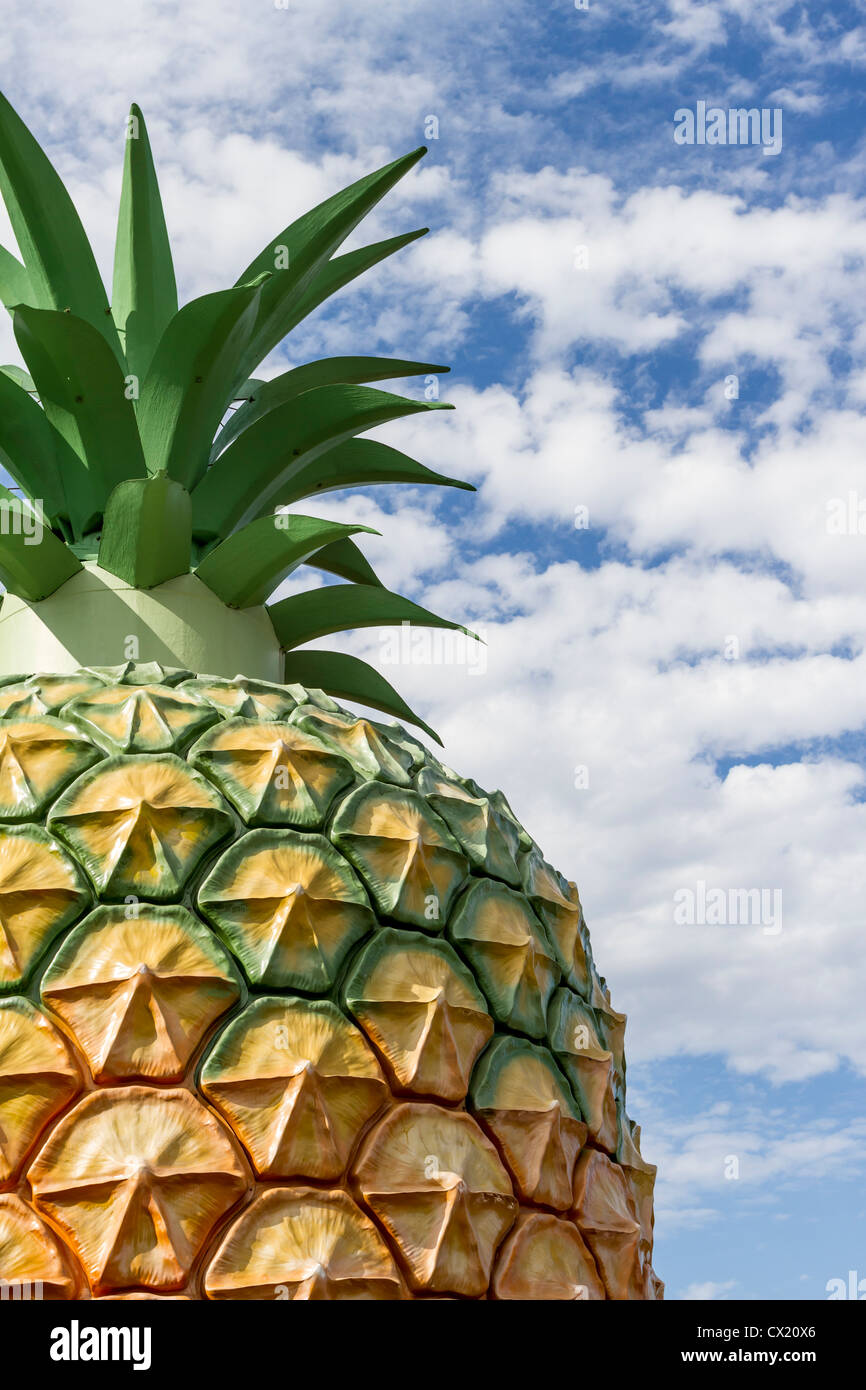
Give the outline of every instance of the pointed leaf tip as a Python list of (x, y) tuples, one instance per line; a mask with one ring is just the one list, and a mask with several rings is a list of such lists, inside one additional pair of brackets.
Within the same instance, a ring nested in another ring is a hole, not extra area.
[(308, 642), (335, 632), (375, 626), (399, 626), (404, 620), (417, 625), (467, 632), (460, 624), (441, 618), (400, 595), (380, 587), (358, 583), (351, 583), (310, 590), (292, 595), (269, 606), (267, 610), (281, 645), (287, 652)]
[(129, 372), (143, 381), (162, 335), (178, 308), (176, 281), (156, 171), (143, 114), (134, 102), (129, 113), (114, 258), (111, 310), (114, 321), (123, 336), (125, 357)]
[(233, 607), (248, 608), (262, 604), (300, 564), (311, 562), (323, 549), (345, 541), (353, 533), (371, 529), (355, 524), (333, 523), (293, 513), (278, 513), (257, 520), (226, 539), (209, 552), (197, 567), (196, 575), (226, 603)]
[(245, 269), (235, 284), (244, 284), (261, 271), (273, 267), (276, 253), (286, 256), (285, 269), (265, 287), (255, 328), (242, 368), (243, 376), (249, 376), (255, 368), (286, 335), (298, 320), (299, 305), (301, 318), (311, 307), (303, 303), (339, 246), (388, 191), (413, 167), (426, 151), (421, 148), (398, 158), (333, 195), (284, 228)]
[(287, 484), (300, 470), (356, 435), (392, 420), (425, 412), (440, 404), (409, 399), (363, 386), (331, 383), (290, 398), (261, 417), (230, 444), (195, 486), (196, 535), (200, 538), (224, 536), (278, 504), (292, 500), (286, 493)]
[(302, 651), (292, 651), (286, 655), (284, 678), (287, 683), (297, 682), (307, 688), (321, 689), (337, 698), (348, 699), (390, 715), (405, 722), (414, 724), (441, 747), (442, 741), (436, 732), (414, 713), (398, 693), (376, 669), (360, 659), (348, 654), (309, 649)]

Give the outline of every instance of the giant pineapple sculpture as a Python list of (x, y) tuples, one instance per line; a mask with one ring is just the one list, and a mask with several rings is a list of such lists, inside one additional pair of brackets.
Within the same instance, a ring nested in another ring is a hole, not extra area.
[[(0, 459), (14, 486), (2, 489), (0, 652), (0, 1292), (4, 1297), (258, 1299), (642, 1299), (662, 1296), (651, 1265), (653, 1175), (625, 1109), (624, 1023), (594, 965), (578, 894), (546, 861), (503, 797), (455, 774), (401, 726), (344, 712), (335, 694), (429, 731), (375, 669), (350, 656), (301, 647), (331, 631), (402, 622), (454, 626), (382, 587), (351, 535), (364, 530), (284, 510), (319, 491), (390, 482), (464, 486), (361, 434), (379, 423), (438, 406), (371, 388), (369, 382), (444, 370), (431, 364), (355, 357), (315, 361), (263, 382), (249, 375), (298, 321), (339, 288), (422, 233), (415, 232), (334, 257), (351, 230), (423, 153), (421, 149), (351, 186), (281, 232), (232, 287), (179, 309), (158, 188), (141, 112), (131, 112), (110, 307), (77, 213), (54, 169), (15, 112), (0, 98), (0, 183), (22, 259), (0, 248), (0, 288), (26, 368), (0, 368)], [(303, 564), (343, 580), (265, 602)]]

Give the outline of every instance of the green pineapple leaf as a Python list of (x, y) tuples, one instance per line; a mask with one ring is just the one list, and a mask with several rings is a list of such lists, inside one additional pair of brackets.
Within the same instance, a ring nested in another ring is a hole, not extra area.
[(337, 385), (320, 387), (271, 410), (243, 433), (216, 461), (193, 492), (194, 532), (201, 540), (227, 534), (284, 501), (283, 486), (304, 463), (354, 435), (388, 421), (426, 411), (452, 408), (441, 404), (411, 400), (362, 386)]
[(358, 546), (350, 539), (332, 541), (305, 561), (308, 565), (356, 583), (380, 587), (384, 587)]
[(14, 311), (13, 322), (17, 342), (36, 385), (47, 418), (85, 464), (85, 471), (64, 480), (74, 529), (79, 535), (95, 524), (113, 487), (127, 478), (146, 475), (137, 423), (122, 369), (101, 334), (90, 323), (74, 314), (21, 306)]
[(64, 488), (84, 490), (89, 486), (85, 465), (63, 437), (53, 426), (40, 406), (8, 373), (8, 368), (0, 370), (0, 460), (16, 483), (32, 498), (40, 498), (49, 517), (70, 515)]
[(7, 101), (0, 94), (0, 189), (26, 270), (33, 306), (44, 309), (67, 310), (89, 323), (101, 334), (119, 361), (123, 356), (103, 285), (90, 244), (68, 192), (41, 147)]
[(256, 378), (248, 378), (236, 391), (232, 401), (243, 403), (249, 402), (260, 388), (265, 385), (264, 379)]
[(287, 323), (286, 333), (290, 331), (321, 304), (352, 281), (385, 259), (429, 233), (429, 228), (425, 227), (371, 244), (327, 261), (314, 278), (307, 290), (295, 303)]
[(264, 272), (272, 274), (263, 288), (254, 329), (239, 380), (249, 376), (255, 368), (284, 337), (296, 321), (292, 316), (295, 305), (335, 250), (378, 202), (426, 152), (425, 146), (392, 162), (334, 195), (286, 227), (254, 259), (235, 284), (242, 285)]
[(287, 684), (297, 683), (308, 689), (320, 689), (334, 697), (355, 701), (415, 725), (441, 746), (442, 741), (433, 729), (417, 716), (385, 678), (374, 668), (359, 658), (348, 654), (313, 650), (287, 652), (284, 678)]
[(228, 605), (240, 608), (263, 604), (285, 578), (329, 543), (361, 531), (371, 532), (369, 527), (328, 522), (306, 516), (282, 514), (254, 521), (219, 544), (197, 567), (196, 575)]
[(9, 310), (21, 303), (33, 303), (34, 296), (32, 286), (26, 269), (19, 260), (0, 245), (0, 300)]
[(148, 473), (165, 471), (191, 491), (206, 473), (212, 438), (231, 399), (238, 372), (238, 361), (254, 325), (257, 300), (263, 286), (250, 284), (205, 295), (185, 305), (170, 322), (159, 343), (141, 389), (138, 417)]
[(98, 556), (99, 565), (136, 588), (147, 589), (189, 572), (191, 553), (191, 503), (189, 495), (181, 485), (163, 473), (151, 478), (126, 480), (117, 486), (107, 501)]
[(161, 198), (144, 119), (139, 107), (133, 103), (130, 110), (115, 250), (112, 296), (112, 314), (123, 343), (129, 372), (143, 380), (164, 330), (178, 310), (176, 283), (171, 250), (166, 229)]
[(286, 505), (319, 493), (353, 487), (397, 483), (446, 486), (475, 492), (475, 485), (434, 472), (401, 452), (379, 441), (353, 438), (293, 470), (280, 489), (277, 505)]
[(57, 538), (26, 500), (17, 497), (8, 489), (0, 485), (0, 504), (3, 508), (5, 524), (0, 532), (0, 580), (7, 590), (30, 602), (37, 602), (49, 596), (82, 568), (78, 559), (63, 541)]
[(383, 588), (357, 584), (328, 586), (289, 597), (269, 606), (268, 611), (277, 636), (283, 648), (287, 651), (304, 643), (335, 632), (364, 627), (399, 625), (406, 622), (418, 625), (459, 631), (477, 640), (476, 635), (461, 625), (440, 617), (396, 593)]
[(244, 405), (234, 412), (217, 435), (211, 454), (212, 461), (247, 428), (272, 410), (307, 391), (326, 385), (359, 384), (419, 375), (440, 374), (450, 371), (448, 367), (402, 360), (371, 357), (336, 357), (314, 361), (292, 369), (269, 381), (261, 383)]
[(5, 365), (0, 365), (0, 372), (14, 382), (22, 389), (29, 394), (36, 394), (35, 384), (29, 374), (22, 368), (15, 364), (7, 364)]

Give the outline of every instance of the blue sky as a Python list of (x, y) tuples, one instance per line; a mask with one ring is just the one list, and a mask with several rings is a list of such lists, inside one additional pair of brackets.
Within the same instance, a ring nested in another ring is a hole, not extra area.
[[(49, 150), (73, 191), (107, 275), (110, 268), (125, 114), (134, 99), (148, 118), (184, 298), (230, 283), (279, 226), (355, 177), (425, 141), (430, 154), (369, 221), (355, 244), (427, 224), (433, 231), (300, 328), (266, 371), (332, 352), (384, 353), (452, 363), (440, 392), (458, 411), (389, 427), (382, 436), (435, 468), (476, 482), (478, 496), (400, 491), (323, 499), (322, 513), (382, 529), (364, 548), (387, 584), (485, 631), (487, 667), (428, 659), (388, 673), (446, 741), (446, 760), (487, 787), (500, 786), (552, 859), (580, 885), (596, 956), (628, 1021), (630, 1113), (642, 1123), (644, 1154), (659, 1165), (656, 1266), (672, 1297), (821, 1299), (830, 1278), (866, 1277), (866, 1144), (863, 861), (866, 534), (828, 529), (831, 507), (866, 490), (866, 219), (863, 121), (866, 5), (709, 0), (526, 3), (522, 0), (303, 0), (114, 6), (93, 0), (66, 7), (37, 1), (4, 23), (0, 46), (6, 93)], [(782, 110), (782, 149), (676, 144), (673, 113), (699, 103)], [(674, 896), (697, 885), (781, 893), (782, 928), (676, 924)], [(346, 648), (377, 659), (379, 635), (347, 636)], [(17, 361), (9, 325), (2, 325), (3, 361)]]

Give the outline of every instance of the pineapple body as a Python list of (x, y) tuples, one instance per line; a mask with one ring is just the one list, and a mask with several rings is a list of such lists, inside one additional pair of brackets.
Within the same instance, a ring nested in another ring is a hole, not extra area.
[(199, 677), (152, 663), (10, 679), (0, 686), (0, 1271), (6, 1296), (222, 1299), (653, 1299), (663, 1292), (651, 1266), (653, 1175), (625, 1109), (624, 1025), (594, 964), (577, 891), (550, 866), (502, 797), (455, 775), (401, 728), (350, 715), (322, 692), (241, 678)]

